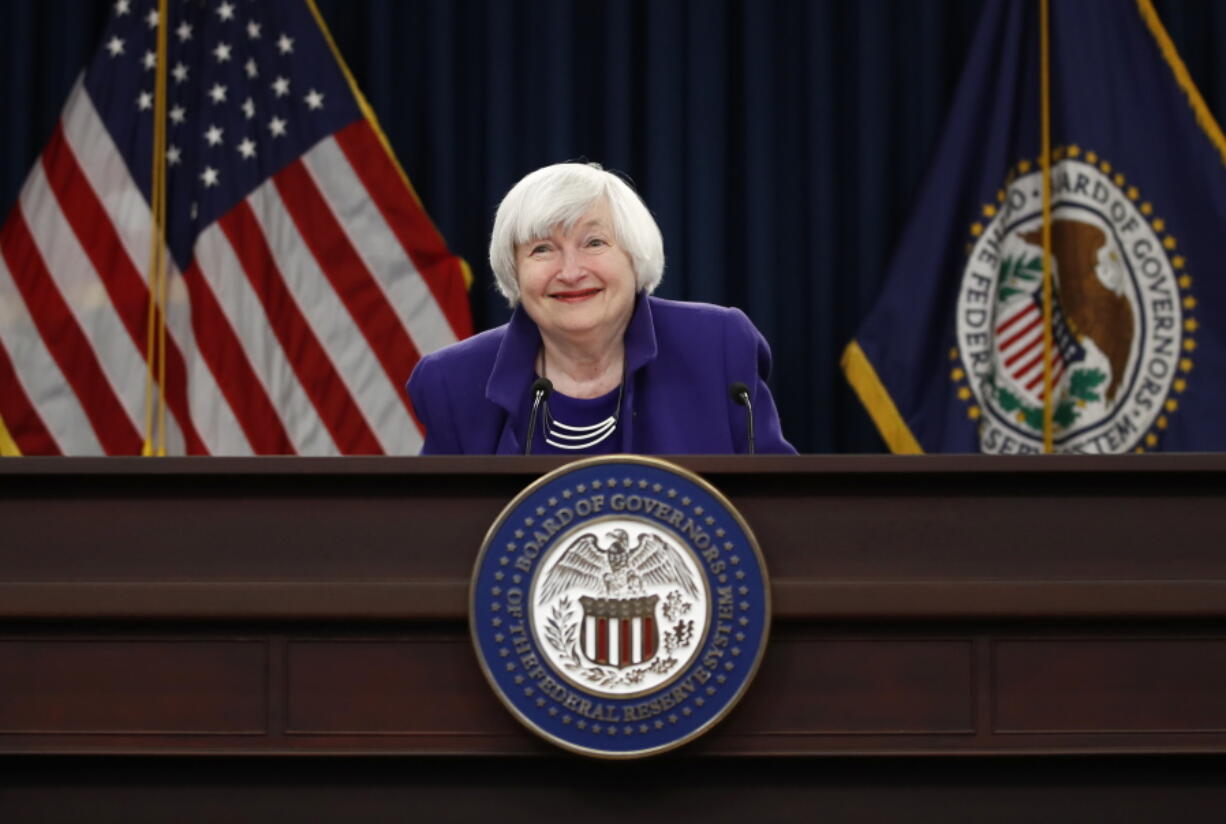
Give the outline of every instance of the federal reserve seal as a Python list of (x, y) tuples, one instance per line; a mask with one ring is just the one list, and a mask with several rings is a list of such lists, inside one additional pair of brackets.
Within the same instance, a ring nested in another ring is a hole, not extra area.
[(766, 645), (771, 611), (766, 566), (750, 528), (721, 493), (694, 474), (661, 459), (614, 455), (568, 464), (530, 485), (507, 506), (490, 529), (475, 565), (470, 596), (470, 630), (482, 669), (501, 701), (527, 728), (563, 748), (591, 756), (632, 759), (669, 750), (702, 735), (724, 717), (740, 699), (755, 674)]
[(1052, 212), (1052, 254), (1051, 375), (1045, 376), (1041, 176), (1036, 165), (1024, 160), (1011, 172), (995, 203), (983, 206), (984, 221), (972, 224), (970, 253), (959, 292), (952, 378), (978, 427), (981, 450), (990, 453), (1042, 452), (1045, 405), (1051, 406), (1055, 450), (1073, 453), (1119, 453), (1156, 447), (1186, 385), (1196, 343), (1195, 299), (1190, 293), (1191, 279), (1170, 226), (1121, 172), (1093, 152), (1071, 145), (1053, 151), (1051, 182)]

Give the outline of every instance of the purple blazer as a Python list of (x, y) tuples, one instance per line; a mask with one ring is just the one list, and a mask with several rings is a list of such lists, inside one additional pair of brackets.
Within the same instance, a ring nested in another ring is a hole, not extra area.
[[(770, 369), (770, 349), (764, 338), (740, 310), (708, 305), (639, 296), (625, 335), (626, 381), (621, 420), (623, 452), (643, 454), (718, 454), (747, 452), (747, 410), (730, 399), (729, 386), (739, 380), (749, 388), (754, 411), (756, 448), (758, 453), (796, 453), (782, 434), (776, 408), (765, 381)], [(518, 454), (523, 453), (536, 357), (541, 344), (538, 328), (519, 306), (509, 322), (421, 358), (406, 385), (416, 416), (427, 431), (422, 454)]]

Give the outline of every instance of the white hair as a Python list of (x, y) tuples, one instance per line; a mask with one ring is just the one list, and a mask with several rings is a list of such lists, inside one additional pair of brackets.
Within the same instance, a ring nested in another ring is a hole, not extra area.
[(504, 197), (497, 210), (490, 241), (489, 260), (499, 289), (513, 307), (520, 299), (516, 270), (516, 248), (518, 244), (548, 236), (556, 226), (568, 230), (602, 199), (609, 207), (613, 236), (630, 257), (636, 276), (637, 289), (650, 294), (662, 279), (665, 264), (661, 231), (639, 195), (621, 178), (603, 169), (599, 164), (566, 162), (547, 166), (525, 175)]

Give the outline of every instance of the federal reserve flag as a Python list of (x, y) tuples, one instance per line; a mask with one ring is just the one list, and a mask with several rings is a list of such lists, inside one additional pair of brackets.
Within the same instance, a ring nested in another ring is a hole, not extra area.
[[(1226, 450), (1226, 141), (1197, 91), (1149, 1), (1089, 0), (1050, 3), (1050, 94), (1052, 299), (1050, 344), (1044, 344), (1041, 147), (1040, 2), (1005, 0), (987, 3), (932, 170), (892, 264), (882, 294), (844, 354), (843, 368), (893, 452), (1043, 452), (1045, 406), (1051, 410), (1054, 451), (1072, 453)], [(1051, 398), (1043, 366), (1045, 351), (1051, 351)]]
[[(419, 356), (471, 332), (462, 262), (449, 252), (398, 166), (310, 0), (170, 2), (151, 0), (115, 0), (98, 51), (70, 95), (60, 120), (0, 231), (0, 454), (138, 454), (150, 436), (152, 396), (165, 398), (164, 444), (168, 454), (414, 454), (422, 439), (402, 387)], [(155, 217), (165, 210), (165, 338), (160, 337), (160, 312), (149, 321)], [(148, 369), (151, 339), (160, 355), (158, 369)]]

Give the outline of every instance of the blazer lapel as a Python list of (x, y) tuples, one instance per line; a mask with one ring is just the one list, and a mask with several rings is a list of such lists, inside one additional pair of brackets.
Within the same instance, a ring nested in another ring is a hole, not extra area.
[(640, 382), (638, 378), (640, 369), (657, 358), (658, 348), (650, 297), (640, 293), (637, 300), (634, 314), (625, 334), (626, 382), (621, 414), (623, 423), (622, 442), (622, 452), (634, 453), (638, 425), (636, 387)]
[(496, 450), (496, 454), (517, 454), (523, 451), (522, 429), (526, 424), (526, 412), (530, 405), (529, 395), (534, 376), (535, 360), (540, 347), (539, 331), (521, 307), (517, 307), (508, 323), (507, 332), (502, 341), (486, 384), (485, 393), (487, 400), (503, 409), (507, 413)]

